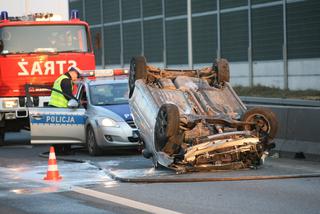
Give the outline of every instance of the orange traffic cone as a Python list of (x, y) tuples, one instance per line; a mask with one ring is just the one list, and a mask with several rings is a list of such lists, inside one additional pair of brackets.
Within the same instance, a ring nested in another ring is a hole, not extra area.
[(48, 163), (48, 169), (46, 177), (44, 177), (44, 180), (59, 180), (63, 178), (59, 175), (59, 173), (57, 165), (55, 153), (54, 148), (52, 145), (50, 148), (50, 151)]

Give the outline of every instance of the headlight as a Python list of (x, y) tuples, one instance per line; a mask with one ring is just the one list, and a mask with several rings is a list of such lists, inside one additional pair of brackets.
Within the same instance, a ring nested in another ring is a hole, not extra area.
[(109, 118), (104, 118), (106, 119), (102, 119), (101, 124), (102, 126), (109, 127), (119, 127), (119, 126), (116, 121), (113, 120)]
[(17, 108), (18, 106), (18, 99), (9, 99), (7, 100), (3, 100), (3, 107), (6, 108)]

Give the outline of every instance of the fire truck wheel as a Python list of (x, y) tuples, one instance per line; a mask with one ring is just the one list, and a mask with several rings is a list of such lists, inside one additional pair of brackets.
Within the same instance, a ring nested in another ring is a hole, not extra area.
[(0, 146), (3, 146), (5, 143), (5, 132), (3, 128), (1, 128), (0, 131)]
[(129, 77), (129, 97), (130, 99), (132, 95), (134, 90), (135, 85), (135, 81), (139, 79), (144, 79), (146, 76), (146, 58), (143, 56), (135, 56), (137, 57), (133, 57), (130, 62)]
[(217, 59), (216, 61), (215, 59), (214, 66), (213, 64), (214, 69), (217, 73), (217, 82), (220, 83), (225, 82), (229, 82), (230, 80), (229, 64), (227, 60), (225, 59)]
[(101, 154), (101, 150), (98, 146), (96, 140), (94, 131), (92, 127), (90, 125), (87, 129), (86, 137), (86, 141), (89, 154), (93, 156), (97, 156)]
[(243, 115), (241, 120), (245, 122), (250, 122), (255, 124), (251, 125), (246, 125), (243, 127), (245, 130), (249, 130), (256, 131), (259, 136), (260, 137), (264, 137), (262, 136), (267, 135), (269, 140), (272, 140), (276, 136), (278, 128), (278, 121), (275, 114), (269, 109), (267, 108), (260, 107), (256, 107), (249, 110)]

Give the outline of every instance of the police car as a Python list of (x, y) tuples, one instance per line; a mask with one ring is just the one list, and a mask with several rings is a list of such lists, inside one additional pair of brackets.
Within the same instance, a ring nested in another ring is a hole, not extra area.
[[(139, 138), (137, 129), (133, 121), (128, 102), (128, 80), (125, 78), (116, 78), (124, 76), (120, 74), (125, 74), (125, 70), (103, 70), (102, 74), (96, 71), (96, 78), (87, 78), (78, 82), (77, 87), (76, 100), (70, 100), (67, 108), (39, 107), (29, 107), (31, 138), (31, 144), (86, 144), (90, 155), (99, 155), (106, 148), (126, 148), (137, 147), (139, 144)], [(30, 95), (26, 94), (29, 100)]]

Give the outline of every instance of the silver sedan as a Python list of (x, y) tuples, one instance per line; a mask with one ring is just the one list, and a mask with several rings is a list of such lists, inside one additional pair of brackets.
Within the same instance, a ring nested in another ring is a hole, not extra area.
[(124, 148), (137, 147), (139, 142), (139, 138), (137, 129), (133, 121), (128, 102), (128, 80), (123, 80), (96, 79), (98, 80), (86, 80), (80, 83), (78, 90), (77, 97), (80, 101), (81, 104), (86, 110), (85, 114), (87, 118), (85, 128), (86, 138), (86, 142), (90, 155), (96, 155), (100, 154), (103, 148), (121, 147)]

